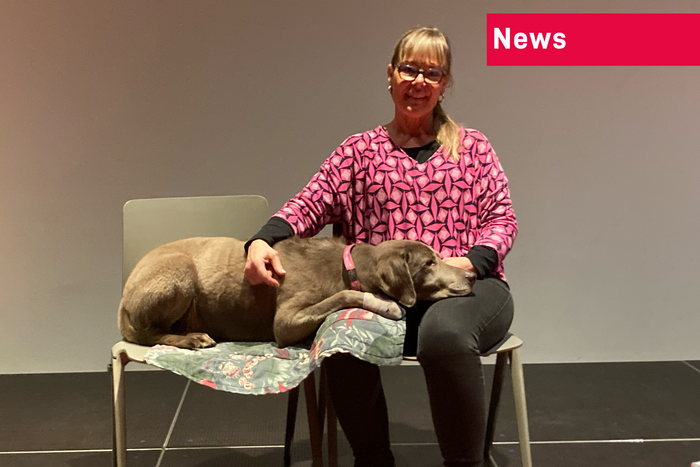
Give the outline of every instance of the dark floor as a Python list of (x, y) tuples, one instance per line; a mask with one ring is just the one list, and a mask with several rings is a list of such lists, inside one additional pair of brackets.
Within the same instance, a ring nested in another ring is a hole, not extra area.
[[(700, 362), (625, 363), (525, 365), (525, 376), (533, 461), (535, 467), (602, 467), (613, 466), (686, 467), (700, 459)], [(129, 372), (126, 377), (129, 467), (281, 466), (287, 395), (241, 396), (214, 391), (167, 372)], [(111, 379), (106, 372), (100, 373), (0, 376), (0, 467), (107, 467), (111, 465)], [(382, 369), (392, 424), (392, 443), (398, 466), (440, 466), (440, 455), (432, 428), (425, 386), (419, 366)], [(493, 459), (498, 467), (521, 466), (512, 396), (507, 379), (496, 432)], [(301, 398), (292, 456), (294, 467), (311, 466), (305, 411)], [(347, 445), (341, 434), (341, 466), (353, 465)], [(486, 365), (487, 385), (494, 367)]]

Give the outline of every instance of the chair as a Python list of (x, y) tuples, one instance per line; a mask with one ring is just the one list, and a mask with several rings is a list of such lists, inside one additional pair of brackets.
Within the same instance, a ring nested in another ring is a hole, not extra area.
[[(162, 244), (179, 239), (197, 236), (226, 236), (240, 238), (249, 238), (269, 219), (269, 208), (266, 199), (260, 196), (223, 196), (180, 198), (143, 199), (127, 201), (123, 210), (123, 253), (122, 286), (139, 259), (152, 249)], [(115, 467), (126, 467), (126, 427), (124, 374), (125, 366), (130, 362), (146, 364), (145, 357), (148, 347), (122, 341), (112, 346), (111, 369), (113, 388), (113, 459)], [(314, 375), (312, 372), (304, 383), (313, 460), (313, 466), (322, 467), (322, 434), (319, 423)], [(299, 387), (289, 390), (289, 396), (284, 456), (284, 465), (290, 465), (290, 452), (299, 392)]]
[[(505, 372), (507, 361), (510, 361), (514, 397), (522, 467), (532, 467), (529, 433), (522, 363), (520, 357), (520, 348), (523, 344), (522, 340), (509, 332), (505, 337), (493, 347), (484, 353), (481, 357), (487, 357), (493, 355), (497, 357), (493, 380), (487, 423), (487, 427), (484, 451), (484, 459), (490, 459), (490, 451), (494, 436), (495, 424)], [(327, 383), (325, 379), (325, 373), (322, 366), (321, 383), (319, 391), (319, 423), (322, 430), (324, 414), (327, 413), (328, 423), (328, 439), (327, 446), (329, 467), (337, 467), (338, 463), (337, 446), (337, 421), (331, 399), (327, 394)], [(419, 364), (415, 357), (405, 357), (400, 366), (414, 366)]]
[[(488, 416), (484, 452), (484, 459), (490, 459), (490, 451), (493, 441), (496, 419), (507, 361), (510, 361), (518, 433), (521, 456), (522, 467), (532, 467), (530, 443), (523, 370), (520, 354), (520, 347), (524, 344), (521, 339), (509, 332), (501, 341), (485, 352), (480, 356), (485, 357), (496, 355), (497, 359), (494, 374)], [(337, 421), (330, 397), (327, 397), (327, 383), (325, 379), (325, 372), (322, 366), (321, 371), (321, 382), (319, 390), (319, 423), (323, 434), (324, 419), (327, 413), (328, 421), (328, 440), (327, 444), (329, 467), (337, 467)], [(412, 366), (419, 365), (416, 357), (404, 357), (401, 366)], [(338, 237), (343, 236), (342, 224), (336, 222), (333, 226), (333, 236)]]

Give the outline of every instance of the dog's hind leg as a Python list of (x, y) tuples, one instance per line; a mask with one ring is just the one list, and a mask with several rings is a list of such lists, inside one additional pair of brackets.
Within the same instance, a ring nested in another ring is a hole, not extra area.
[(328, 315), (336, 311), (347, 308), (359, 307), (393, 319), (399, 319), (402, 314), (400, 307), (394, 302), (366, 292), (343, 290), (317, 304), (298, 310), (299, 304), (292, 298), (279, 305), (274, 321), (274, 335), (277, 343), (281, 347), (293, 344), (302, 340), (315, 332)]
[(172, 253), (157, 258), (143, 266), (135, 268), (125, 287), (119, 310), (119, 327), (124, 338), (128, 341), (149, 346), (158, 344), (169, 345), (184, 348), (197, 348), (208, 347), (216, 343), (206, 333), (198, 332), (196, 301), (198, 280), (196, 267), (188, 256), (177, 253)]

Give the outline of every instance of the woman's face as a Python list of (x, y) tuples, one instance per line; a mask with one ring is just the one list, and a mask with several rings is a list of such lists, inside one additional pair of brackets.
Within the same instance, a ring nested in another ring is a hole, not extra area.
[(388, 68), (388, 80), (391, 87), (390, 91), (395, 104), (395, 112), (409, 118), (419, 118), (431, 114), (440, 97), (444, 92), (449, 76), (443, 76), (439, 83), (434, 84), (427, 82), (422, 72), (413, 80), (402, 78), (397, 67), (403, 64), (413, 65), (421, 70), (427, 70), (431, 68), (437, 68), (444, 69), (442, 64), (436, 59), (421, 55), (413, 55), (400, 62), (396, 68), (390, 64)]

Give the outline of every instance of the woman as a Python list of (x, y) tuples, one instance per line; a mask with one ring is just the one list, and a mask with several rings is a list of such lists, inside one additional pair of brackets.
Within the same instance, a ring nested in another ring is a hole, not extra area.
[[(478, 273), (472, 295), (416, 305), (407, 311), (407, 332), (404, 355), (417, 355), (425, 374), (433, 420), (445, 466), (482, 466), (486, 419), (483, 377), (479, 354), (496, 344), (506, 333), (513, 318), (513, 304), (501, 263), (512, 246), (517, 233), (506, 177), (486, 137), (476, 130), (460, 128), (441, 110), (445, 89), (451, 82), (451, 55), (448, 41), (438, 29), (421, 27), (408, 30), (397, 43), (388, 72), (389, 91), (394, 102), (395, 118), (386, 125), (349, 137), (324, 163), (306, 187), (290, 201), (248, 242), (247, 279), (253, 284), (279, 285), (278, 279), (285, 272), (271, 244), (292, 235), (313, 236), (327, 224), (340, 222), (347, 241), (377, 243), (394, 237), (423, 241), (439, 251), (445, 262)], [(326, 359), (330, 390), (339, 420), (355, 455), (355, 466), (390, 466), (395, 464), (389, 442), (387, 410), (378, 367), (343, 353)]]

